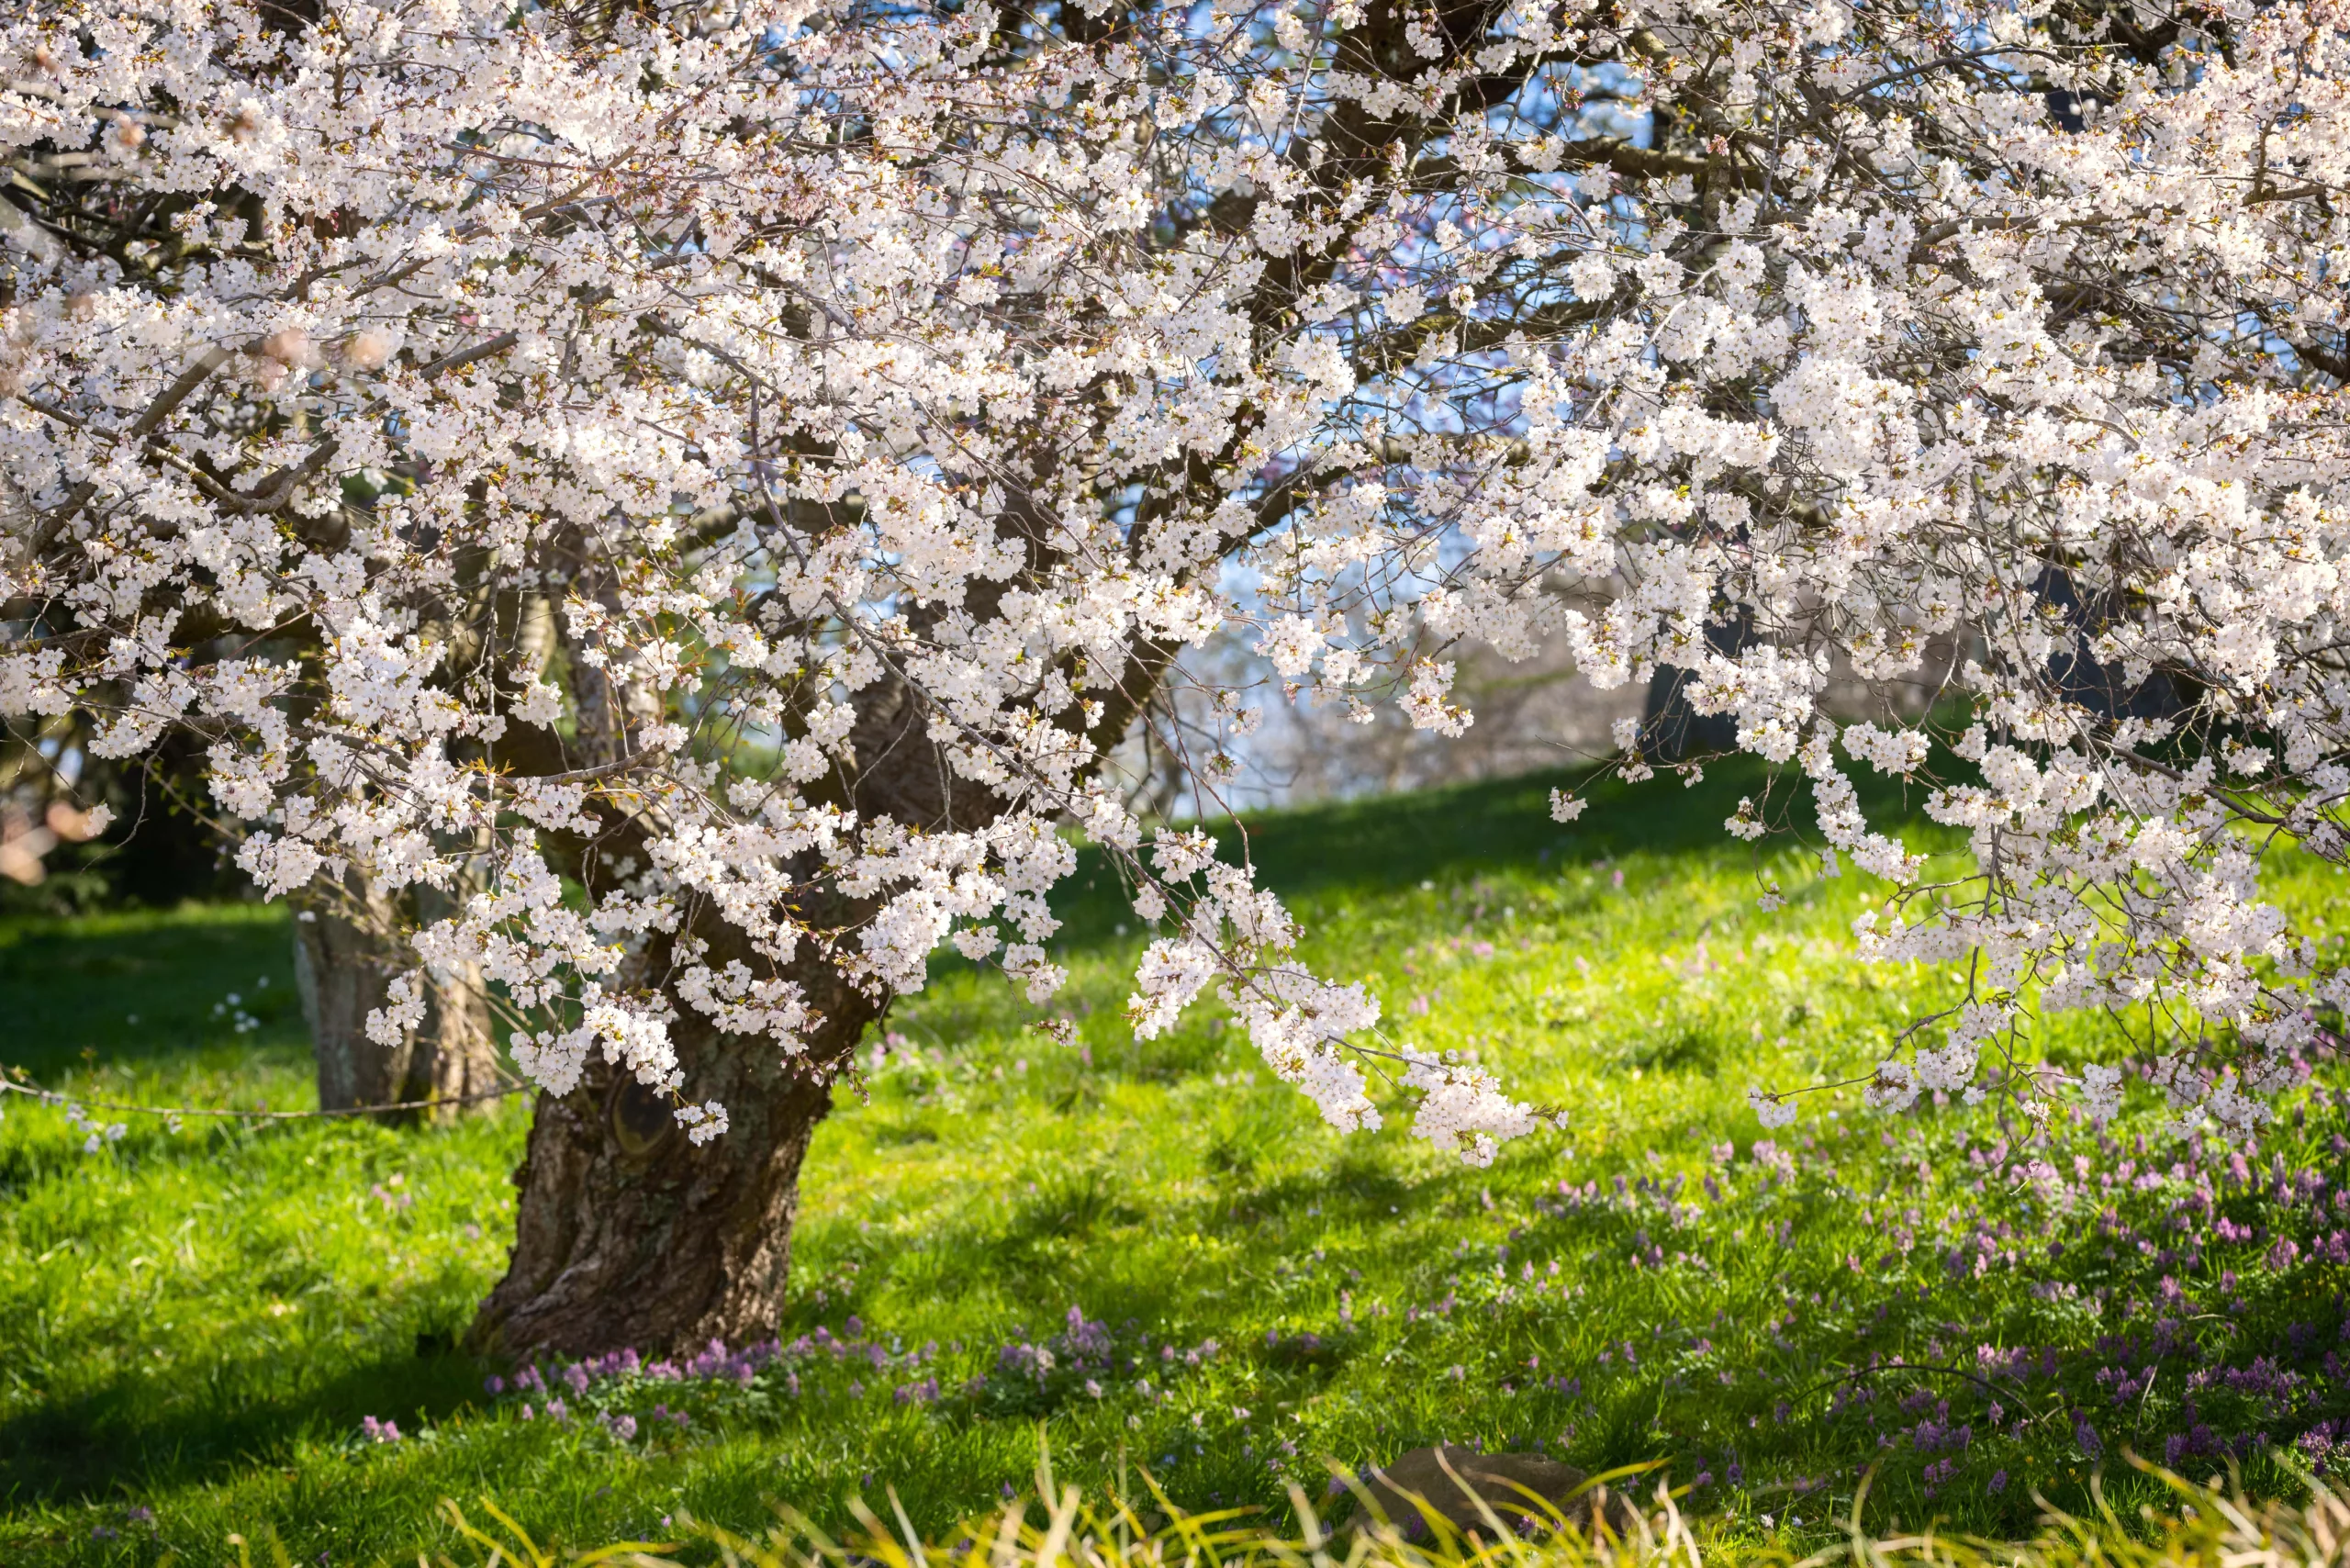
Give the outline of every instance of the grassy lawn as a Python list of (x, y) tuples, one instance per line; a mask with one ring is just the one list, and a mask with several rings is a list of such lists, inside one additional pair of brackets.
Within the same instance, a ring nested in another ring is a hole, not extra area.
[[(1791, 1084), (1865, 1066), (1949, 977), (1851, 962), (1847, 933), (1868, 889), (1729, 844), (1718, 823), (1753, 780), (1723, 774), (1690, 791), (1660, 781), (1558, 828), (1541, 778), (1292, 813), (1252, 824), (1249, 854), (1305, 921), (1309, 960), (1375, 986), (1401, 1038), (1479, 1051), (1520, 1093), (1569, 1108), (1571, 1129), (1512, 1145), (1491, 1170), (1467, 1170), (1390, 1127), (1338, 1137), (1206, 1007), (1169, 1037), (1137, 1045), (1120, 1016), (1142, 934), (1102, 877), (1072, 891), (1066, 994), (1082, 1048), (1056, 1045), (1009, 987), (950, 965), (900, 1007), (811, 1155), (783, 1343), (720, 1369), (481, 1365), (449, 1348), (502, 1262), (525, 1106), (436, 1132), (338, 1124), (169, 1128), (148, 1117), (95, 1156), (61, 1114), (13, 1102), (0, 1136), (0, 1561), (89, 1563), (222, 1561), (227, 1534), (278, 1535), (295, 1562), (369, 1563), (449, 1547), (434, 1503), (491, 1496), (540, 1536), (576, 1546), (657, 1533), (678, 1512), (756, 1528), (778, 1500), (837, 1522), (852, 1495), (893, 1486), (918, 1527), (937, 1532), (1029, 1483), (1043, 1439), (1061, 1477), (1103, 1487), (1145, 1468), (1186, 1506), (1281, 1506), (1285, 1489), (1438, 1439), (1544, 1450), (1590, 1468), (1656, 1459), (1726, 1546), (1812, 1540), (1869, 1479), (1866, 1521), (2024, 1532), (2040, 1494), (2084, 1508), (2094, 1473), (2125, 1515), (2151, 1484), (2119, 1462), (2125, 1450), (2287, 1494), (2350, 1432), (2342, 1075), (2328, 1066), (2255, 1151), (2142, 1143), (2154, 1099), (2141, 1085), (2106, 1152), (2079, 1128), (2028, 1150), (1989, 1106), (1881, 1117), (1830, 1098), (1770, 1138), (1744, 1105), (1748, 1083)], [(0, 1057), (93, 1099), (298, 1107), (311, 1096), (282, 912), (238, 906), (0, 926)], [(2300, 868), (2277, 893), (2322, 929), (2349, 907), (2330, 872)], [(1788, 889), (1785, 910), (1756, 911), (1758, 868)], [(2090, 1024), (2051, 1025), (2059, 1054), (2086, 1046)]]

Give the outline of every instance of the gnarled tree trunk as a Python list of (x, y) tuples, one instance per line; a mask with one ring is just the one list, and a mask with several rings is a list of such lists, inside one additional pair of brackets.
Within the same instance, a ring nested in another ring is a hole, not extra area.
[[(354, 871), (348, 874), (339, 896), (307, 898), (295, 921), (295, 968), (303, 1010), (313, 1040), (320, 1109), (341, 1110), (439, 1102), (426, 1110), (387, 1113), (387, 1117), (444, 1121), (487, 1103), (482, 1097), (498, 1081), (496, 1045), (486, 992), (479, 973), (456, 974), (442, 983), (427, 982), (424, 1017), (388, 1047), (369, 1036), (365, 1026), (370, 1012), (389, 1006), (388, 988), (396, 978), (418, 968), (416, 957), (398, 937), (397, 903)], [(428, 888), (416, 900), (427, 907), (438, 899)], [(439, 913), (428, 907), (419, 912), (430, 919)]]
[[(786, 977), (798, 981), (815, 1021), (803, 1033), (806, 1051), (788, 1061), (772, 1042), (724, 1036), (689, 1007), (679, 1007), (668, 1031), (690, 1094), (725, 1106), (729, 1130), (697, 1147), (676, 1121), (672, 1100), (598, 1058), (569, 1095), (540, 1094), (524, 1159), (517, 1172), (517, 1234), (507, 1273), (482, 1305), (466, 1339), (476, 1353), (655, 1351), (760, 1338), (774, 1333), (784, 1305), (800, 1171), (816, 1127), (830, 1109), (830, 1081), (886, 1001), (850, 983), (806, 943)], [(845, 781), (845, 797), (861, 812), (890, 812), (901, 820), (966, 827), (990, 820), (1000, 809), (991, 792), (954, 778), (923, 737), (924, 715), (901, 685), (870, 689), (851, 740), (855, 756), (881, 759)], [(627, 720), (631, 695), (583, 663), (574, 681), (584, 721), (570, 748), (591, 762), (620, 751), (612, 736)], [(704, 909), (679, 932), (710, 943), (704, 960), (716, 968), (738, 958), (765, 974), (770, 968), (733, 929)], [(631, 964), (640, 984), (667, 969), (670, 939), (662, 938)], [(597, 846), (597, 859), (628, 852), (640, 824), (628, 824)], [(843, 905), (815, 923), (830, 929), (853, 924), (857, 910)]]
[[(697, 1147), (676, 1122), (671, 1100), (598, 1059), (569, 1095), (540, 1094), (524, 1159), (517, 1172), (517, 1234), (507, 1273), (484, 1302), (466, 1338), (475, 1353), (665, 1351), (721, 1340), (738, 1344), (774, 1334), (784, 1308), (800, 1172), (814, 1131), (831, 1107), (831, 1081), (889, 1000), (851, 984), (807, 942), (783, 976), (798, 982), (815, 1021), (802, 1033), (806, 1051), (787, 1061), (772, 1042), (723, 1036), (689, 1007), (678, 1007), (668, 1029), (689, 1095), (725, 1106), (729, 1130)], [(930, 734), (934, 711), (902, 678), (892, 677), (864, 689), (839, 771), (811, 790), (859, 814), (938, 831), (975, 830), (997, 819), (1004, 803), (990, 788), (960, 776)], [(629, 733), (661, 711), (657, 699), (565, 641), (574, 725), (568, 735), (517, 724), (489, 747), (489, 765), (532, 776), (610, 764), (635, 750)], [(1098, 710), (1081, 722), (1100, 757), (1125, 733), (1173, 659), (1172, 648), (1140, 641)], [(613, 822), (591, 842), (550, 833), (542, 843), (584, 879), (641, 855), (646, 823)], [(708, 909), (688, 913), (679, 933), (709, 943), (703, 960), (716, 969), (738, 958), (764, 976), (773, 967)], [(1034, 566), (1047, 526), (1017, 498), (1005, 521), (1029, 543)], [(845, 930), (867, 912), (843, 901), (821, 913), (803, 910), (810, 929)], [(616, 603), (609, 569), (586, 558), (574, 589)], [(669, 938), (660, 938), (635, 960), (638, 983), (653, 983), (667, 969)], [(984, 617), (1002, 586), (990, 584), (966, 597), (965, 608)]]
[(788, 1062), (771, 1045), (724, 1037), (688, 1013), (670, 1030), (691, 1092), (726, 1105), (732, 1126), (722, 1137), (695, 1147), (676, 1121), (669, 1097), (599, 1061), (570, 1095), (540, 1094), (518, 1184), (517, 1236), (508, 1271), (482, 1305), (468, 1338), (477, 1353), (514, 1353), (538, 1348), (581, 1354), (631, 1347), (650, 1350), (700, 1345), (714, 1338), (736, 1345), (773, 1334), (784, 1304), (800, 1171), (815, 1129), (831, 1107), (829, 1066), (845, 1055), (880, 1007), (813, 958), (795, 967), (823, 1022), (810, 1033), (808, 1056)]

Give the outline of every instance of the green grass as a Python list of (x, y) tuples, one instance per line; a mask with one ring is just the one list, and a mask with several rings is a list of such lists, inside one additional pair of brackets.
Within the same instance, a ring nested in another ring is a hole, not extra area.
[[(1682, 1515), (1671, 1497), (1652, 1497), (1617, 1530), (1586, 1534), (1578, 1518), (1538, 1517), (1529, 1531), (1499, 1516), (1480, 1519), (1467, 1535), (1438, 1518), (1430, 1530), (1409, 1510), (1356, 1534), (1328, 1507), (1274, 1528), (1239, 1509), (1194, 1514), (1158, 1500), (1090, 1499), (1040, 1464), (1035, 1494), (967, 1520), (952, 1542), (909, 1537), (904, 1522), (867, 1513), (839, 1533), (792, 1518), (753, 1534), (681, 1517), (666, 1542), (621, 1544), (580, 1553), (546, 1551), (502, 1510), (445, 1503), (442, 1513), (461, 1540), (443, 1568), (559, 1568), (604, 1561), (630, 1568), (673, 1568), (714, 1548), (729, 1568), (1158, 1568), (1171, 1561), (1258, 1568), (1690, 1568), (1730, 1558), (1774, 1568), (1796, 1562), (1784, 1540), (1758, 1551), (1726, 1551), (1710, 1520)], [(2160, 1501), (2128, 1521), (2105, 1509), (2086, 1518), (2050, 1508), (2028, 1540), (1986, 1540), (1929, 1530), (1890, 1539), (1851, 1529), (1830, 1551), (1805, 1560), (1813, 1566), (1844, 1557), (1866, 1568), (2337, 1568), (2350, 1523), (2350, 1502), (2322, 1482), (2291, 1506), (2162, 1474)]]
[[(1571, 1121), (1474, 1171), (1409, 1138), (1402, 1114), (1377, 1136), (1336, 1136), (1205, 1006), (1166, 1038), (1138, 1044), (1120, 1016), (1143, 933), (1091, 859), (1069, 898), (1070, 987), (1048, 1011), (957, 963), (890, 1017), (903, 1045), (843, 1092), (809, 1162), (787, 1339), (829, 1335), (766, 1366), (748, 1387), (618, 1376), (598, 1381), (559, 1423), (449, 1347), (502, 1262), (525, 1107), (439, 1131), (320, 1123), (173, 1132), (149, 1118), (95, 1156), (58, 1114), (13, 1102), (0, 1140), (0, 1561), (92, 1563), (219, 1560), (229, 1532), (274, 1531), (296, 1561), (361, 1564), (454, 1547), (436, 1501), (494, 1496), (541, 1540), (577, 1546), (655, 1532), (678, 1514), (758, 1529), (779, 1500), (839, 1524), (854, 1494), (893, 1484), (919, 1529), (939, 1532), (1029, 1482), (1043, 1436), (1063, 1477), (1100, 1490), (1145, 1467), (1186, 1506), (1281, 1506), (1285, 1486), (1440, 1439), (1546, 1450), (1589, 1468), (1660, 1459), (1729, 1547), (1810, 1540), (1873, 1466), (1867, 1523), (1885, 1532), (1938, 1517), (1995, 1535), (2030, 1529), (2034, 1488), (2071, 1506), (2126, 1445), (2216, 1473), (2232, 1441), (2256, 1490), (2299, 1484), (2265, 1453), (2350, 1414), (2350, 1379), (2334, 1375), (2349, 1269), (2325, 1257), (2349, 1144), (2331, 1091), (2312, 1091), (2236, 1182), (2221, 1150), (2172, 1182), (2144, 1180), (2187, 1156), (2120, 1142), (2077, 1179), (2086, 1134), (2017, 1150), (1987, 1107), (1881, 1118), (1825, 1097), (1759, 1159), (1744, 1089), (1849, 1072), (1947, 989), (1946, 975), (1852, 964), (1847, 936), (1869, 888), (1730, 845), (1718, 823), (1755, 779), (1725, 773), (1688, 792), (1659, 781), (1558, 828), (1539, 778), (1285, 814), (1251, 823), (1248, 853), (1303, 917), (1312, 963), (1374, 986), (1399, 1038), (1478, 1051), (1519, 1093), (1566, 1108)], [(311, 1095), (281, 914), (243, 907), (0, 926), (0, 1052), (46, 1084), (94, 1098), (295, 1107)], [(1072, 1306), (1114, 1338), (1112, 1366), (1006, 1372), (1002, 1350), (1062, 1332)], [(2280, 893), (2321, 929), (2342, 914), (2333, 873), (2299, 867)], [(2280, 1200), (2265, 1182), (2272, 1160), (2327, 1183)], [(2086, 1047), (2092, 1025), (2065, 1018), (2047, 1029), (2060, 1055)], [(1785, 910), (1756, 911), (1758, 870), (1786, 886)], [(1051, 1011), (1075, 1019), (1080, 1050), (1034, 1027)], [(397, 1421), (402, 1441), (364, 1442), (368, 1417)], [(2214, 1179), (2210, 1209), (2186, 1197), (2199, 1171)], [(597, 1414), (637, 1418), (624, 1441)]]

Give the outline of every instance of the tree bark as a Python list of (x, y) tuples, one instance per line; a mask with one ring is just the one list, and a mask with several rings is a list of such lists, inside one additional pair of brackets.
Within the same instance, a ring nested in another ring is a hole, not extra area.
[[(722, 1035), (690, 1007), (677, 1007), (669, 1030), (688, 1094), (726, 1107), (729, 1130), (697, 1147), (676, 1122), (672, 1100), (598, 1059), (569, 1095), (540, 1094), (518, 1185), (517, 1234), (507, 1273), (482, 1305), (466, 1339), (474, 1353), (661, 1351), (760, 1338), (774, 1333), (784, 1307), (800, 1172), (814, 1131), (830, 1109), (830, 1082), (888, 1000), (852, 985), (808, 942), (782, 975), (798, 982), (815, 1020), (803, 1033), (805, 1051), (787, 1060), (772, 1043)], [(991, 790), (956, 777), (927, 736), (928, 712), (904, 686), (890, 681), (867, 691), (850, 738), (853, 764), (831, 786), (862, 816), (955, 828), (985, 824), (1002, 810)], [(612, 734), (632, 711), (632, 694), (582, 662), (575, 675), (575, 699), (587, 722), (567, 747), (590, 762), (621, 751)], [(717, 969), (736, 958), (764, 974), (773, 967), (707, 907), (687, 917), (682, 929), (710, 945), (704, 959)], [(658, 939), (631, 964), (632, 984), (655, 985), (669, 965), (669, 939)], [(632, 854), (643, 823), (624, 823), (596, 845), (596, 865)], [(869, 909), (846, 901), (809, 917), (816, 929), (849, 928)]]
[(787, 1061), (772, 1046), (720, 1036), (691, 1013), (681, 1013), (670, 1030), (691, 1092), (726, 1105), (731, 1127), (708, 1144), (694, 1146), (675, 1120), (671, 1099), (599, 1060), (570, 1095), (540, 1094), (524, 1159), (514, 1178), (519, 1193), (516, 1240), (506, 1274), (484, 1303), (468, 1334), (468, 1348), (479, 1354), (516, 1354), (541, 1349), (581, 1355), (632, 1348), (650, 1352), (696, 1347), (716, 1339), (737, 1345), (774, 1334), (784, 1305), (800, 1172), (814, 1131), (831, 1107), (831, 1071), (881, 1007), (811, 958), (793, 967), (823, 1020), (809, 1033), (807, 1056)]
[[(387, 1006), (390, 981), (418, 967), (413, 954), (397, 939), (397, 903), (354, 871), (347, 876), (341, 896), (306, 900), (295, 921), (296, 980), (313, 1041), (320, 1109), (345, 1110), (437, 1101), (429, 1110), (388, 1113), (386, 1119), (447, 1121), (488, 1103), (479, 1098), (498, 1081), (496, 1047), (486, 992), (477, 971), (428, 982), (424, 1017), (387, 1047), (365, 1032), (369, 1012)], [(428, 888), (416, 902), (438, 902)]]
[[(690, 1093), (727, 1108), (729, 1130), (697, 1147), (676, 1122), (671, 1099), (598, 1059), (566, 1096), (541, 1093), (517, 1182), (517, 1234), (507, 1273), (482, 1305), (466, 1339), (474, 1353), (661, 1351), (760, 1338), (774, 1333), (784, 1307), (800, 1172), (814, 1131), (829, 1110), (831, 1080), (887, 1001), (853, 986), (808, 943), (783, 974), (800, 984), (815, 1020), (803, 1033), (805, 1052), (787, 1061), (773, 1044), (722, 1035), (689, 1007), (677, 1007), (669, 1030)], [(890, 814), (903, 822), (967, 826), (991, 820), (1002, 808), (990, 790), (955, 778), (925, 737), (926, 715), (906, 689), (891, 681), (868, 692), (852, 736), (852, 756), (880, 760), (837, 781), (843, 799), (865, 816)], [(616, 734), (632, 709), (632, 693), (580, 663), (574, 695), (586, 721), (570, 746), (589, 761), (621, 752)], [(710, 945), (705, 960), (718, 969), (737, 958), (764, 974), (772, 967), (707, 908), (682, 928)], [(669, 965), (669, 941), (661, 939), (632, 961), (632, 984), (654, 984)], [(598, 846), (596, 861), (630, 854), (643, 824), (625, 823)], [(812, 920), (821, 928), (853, 925), (859, 908), (845, 903)]]
[[(726, 1107), (729, 1130), (697, 1147), (676, 1123), (671, 1100), (597, 1060), (570, 1095), (540, 1094), (523, 1163), (517, 1171), (517, 1235), (507, 1273), (482, 1305), (466, 1339), (475, 1353), (657, 1351), (759, 1338), (774, 1333), (783, 1310), (800, 1169), (815, 1129), (830, 1108), (830, 1082), (889, 999), (852, 986), (807, 942), (783, 976), (797, 981), (816, 1020), (803, 1034), (805, 1052), (787, 1061), (772, 1043), (722, 1036), (689, 1007), (677, 1006), (669, 1027), (688, 1094)], [(843, 765), (813, 791), (858, 813), (941, 831), (981, 827), (1000, 816), (1004, 802), (988, 787), (958, 776), (929, 734), (933, 714), (917, 691), (892, 678), (862, 692)], [(659, 705), (576, 651), (568, 662), (576, 728), (567, 735), (516, 725), (492, 748), (491, 764), (532, 775), (605, 763), (629, 753), (628, 732)], [(1171, 649), (1139, 643), (1087, 733), (1102, 754), (1125, 733), (1173, 656)], [(591, 845), (552, 834), (544, 842), (587, 882), (640, 853), (644, 822), (613, 822)], [(705, 960), (717, 969), (736, 958), (764, 975), (773, 967), (708, 909), (688, 913), (683, 930), (711, 944)], [(812, 930), (853, 928), (870, 908), (845, 900), (821, 913), (803, 912)], [(666, 939), (655, 941), (633, 965), (635, 984), (656, 985), (669, 965)], [(1046, 530), (1016, 506), (1005, 514), (1033, 544)], [(610, 592), (610, 580), (592, 569), (580, 581)], [(975, 592), (967, 602), (984, 614), (990, 595)]]

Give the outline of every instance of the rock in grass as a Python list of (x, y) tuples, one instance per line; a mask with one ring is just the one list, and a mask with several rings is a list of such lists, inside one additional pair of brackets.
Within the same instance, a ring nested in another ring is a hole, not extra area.
[[(1410, 1450), (1388, 1465), (1370, 1467), (1360, 1484), (1388, 1521), (1407, 1536), (1426, 1534), (1428, 1527), (1416, 1498), (1462, 1533), (1492, 1534), (1487, 1510), (1516, 1533), (1534, 1533), (1552, 1529), (1555, 1516), (1586, 1532), (1592, 1531), (1592, 1504), (1600, 1488), (1584, 1489), (1588, 1477), (1577, 1468), (1529, 1453), (1484, 1453), (1449, 1444)], [(1604, 1495), (1606, 1523), (1620, 1535), (1632, 1529), (1635, 1511), (1621, 1495), (1610, 1489)], [(1358, 1498), (1354, 1512), (1338, 1527), (1341, 1534), (1354, 1534), (1376, 1526), (1377, 1516)]]

